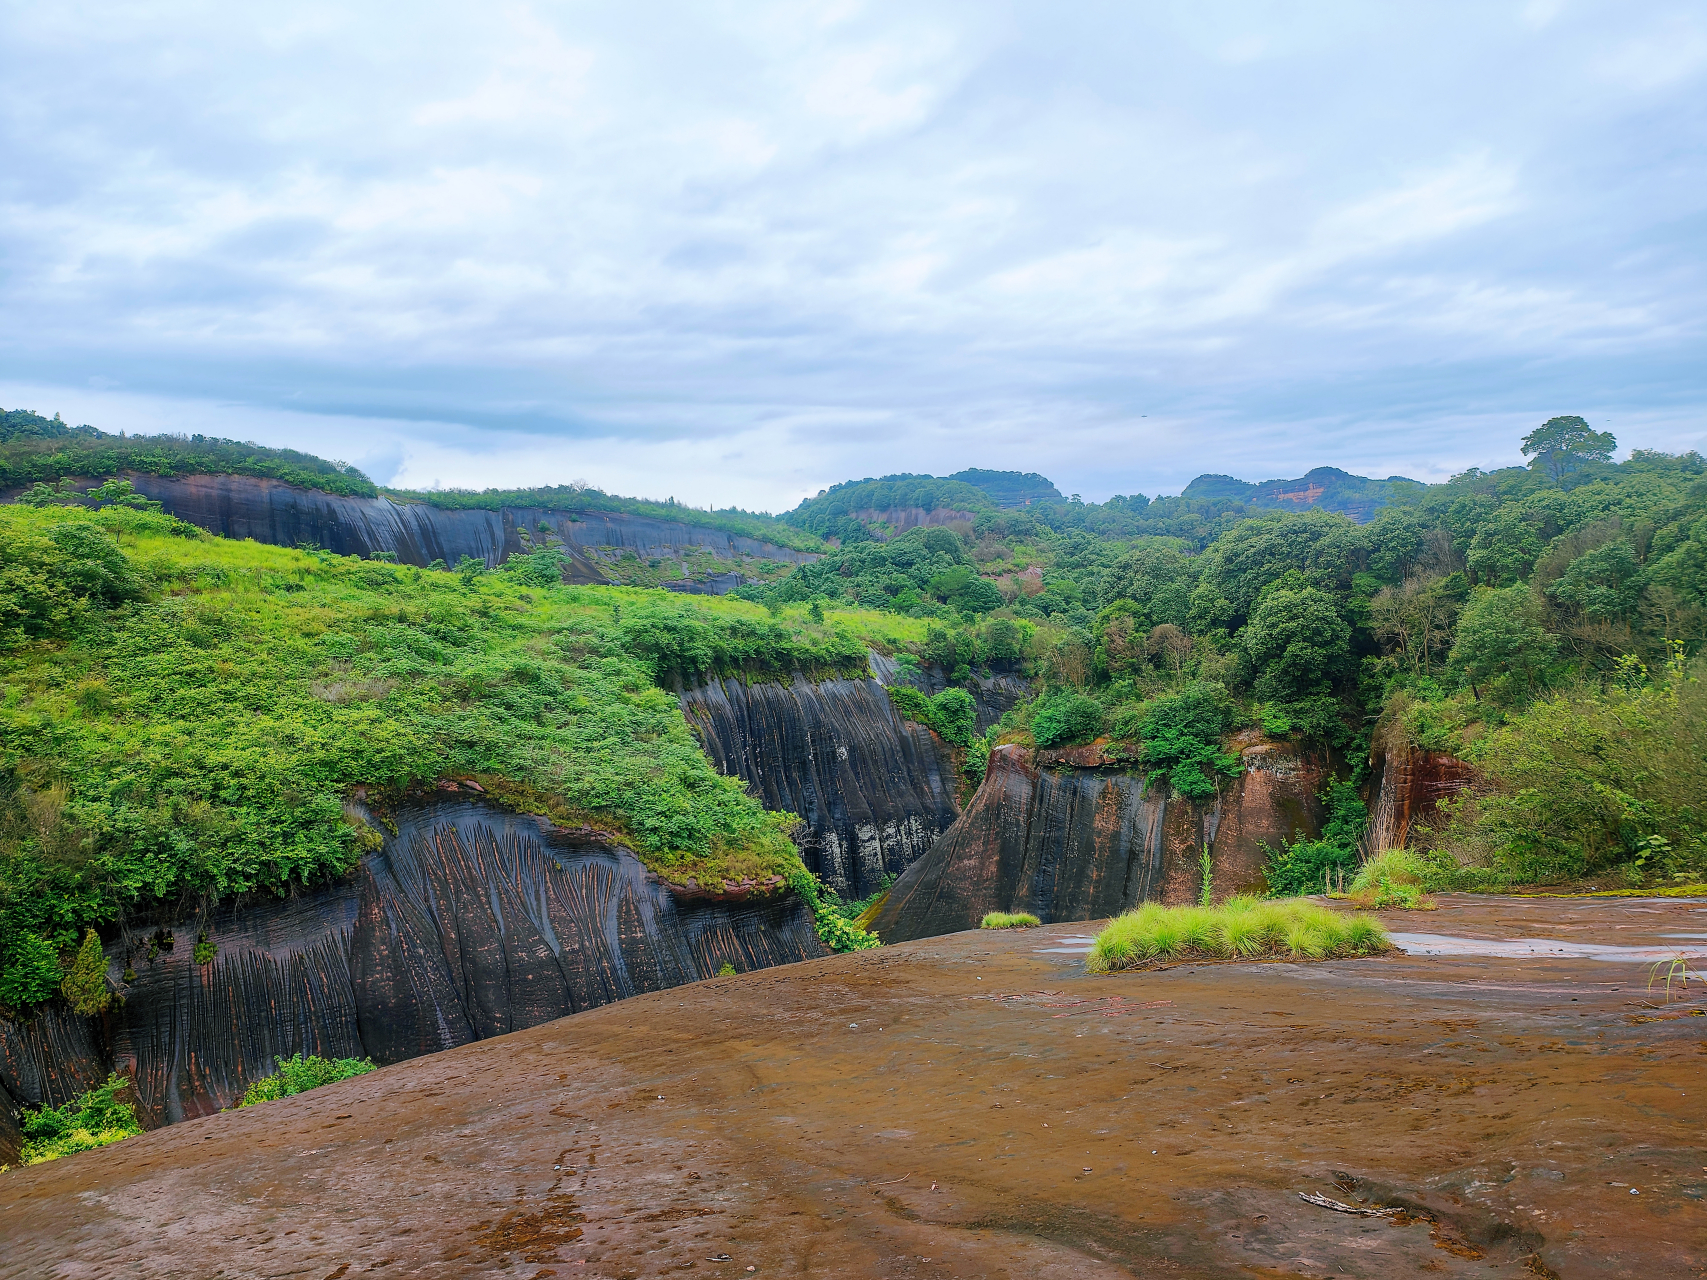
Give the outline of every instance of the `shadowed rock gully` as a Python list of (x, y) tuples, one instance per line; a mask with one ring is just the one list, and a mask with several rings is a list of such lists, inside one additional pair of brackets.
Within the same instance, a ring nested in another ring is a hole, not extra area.
[[(1085, 976), (1072, 929), (950, 936), (653, 993), (238, 1113), (200, 1119), (0, 1178), (1, 1276), (651, 1276), (666, 1275), (1349, 1277), (1683, 1277), (1699, 1273), (1706, 1178), (1699, 1153), (1702, 1002), (1650, 1008), (1643, 967), (1590, 962), (1389, 958), (1315, 964), (1213, 964), (1099, 978)], [(1595, 903), (1448, 898), (1428, 927), (1460, 934), (1638, 939), (1699, 930), (1704, 903)], [(1360, 1218), (1299, 1200), (1301, 1191), (1398, 1215)]]

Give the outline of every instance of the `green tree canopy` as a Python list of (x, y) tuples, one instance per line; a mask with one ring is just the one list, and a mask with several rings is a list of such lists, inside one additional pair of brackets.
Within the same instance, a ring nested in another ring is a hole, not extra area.
[(1280, 588), (1268, 592), (1256, 606), (1239, 639), (1257, 675), (1257, 696), (1287, 703), (1325, 690), (1332, 678), (1346, 667), (1349, 656), (1350, 628), (1330, 595), (1316, 588), (1307, 586), (1293, 589)]
[(1522, 440), (1522, 453), (1526, 456), (1534, 455), (1532, 465), (1545, 471), (1555, 482), (1590, 461), (1609, 461), (1616, 446), (1616, 439), (1611, 432), (1596, 433), (1580, 415), (1553, 417)]

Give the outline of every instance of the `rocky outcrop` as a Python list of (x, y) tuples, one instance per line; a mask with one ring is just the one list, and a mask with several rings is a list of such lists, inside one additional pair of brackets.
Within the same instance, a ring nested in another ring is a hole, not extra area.
[(125, 472), (137, 492), (161, 502), (165, 511), (220, 536), (286, 546), (312, 545), (340, 554), (369, 557), (377, 552), (394, 554), (399, 562), (424, 567), (439, 559), (453, 566), (467, 555), (493, 568), (508, 556), (533, 550), (537, 544), (558, 546), (569, 555), (568, 581), (593, 583), (607, 581), (591, 551), (611, 547), (643, 558), (671, 558), (688, 549), (701, 548), (734, 563), (748, 556), (798, 564), (818, 557), (766, 542), (682, 522), (591, 510), (576, 512), (523, 507), (445, 510), (427, 504), (334, 495), (265, 478), (231, 475), (158, 476)]
[(1473, 766), (1449, 754), (1425, 751), (1406, 745), (1381, 756), (1380, 779), (1363, 844), (1368, 855), (1406, 846), (1416, 828), (1431, 826), (1439, 819), (1439, 804), (1471, 786), (1478, 777)]
[(698, 734), (710, 759), (722, 773), (742, 778), (768, 810), (797, 813), (804, 823), (797, 837), (806, 866), (845, 897), (862, 898), (880, 886), (884, 874), (898, 875), (924, 853), (958, 815), (953, 754), (931, 730), (900, 718), (878, 678), (811, 681), (797, 672), (788, 683), (748, 683), (733, 677), (681, 691), (682, 712)]
[[(900, 672), (891, 660), (873, 652), (868, 678), (813, 681), (797, 672), (786, 682), (749, 682), (733, 677), (678, 691), (682, 709), (718, 770), (741, 778), (769, 810), (795, 813), (804, 820), (797, 837), (805, 864), (844, 897), (864, 898), (881, 886), (884, 875), (897, 876), (922, 855), (959, 814), (954, 753), (931, 730), (898, 716), (885, 688)], [(983, 732), (1030, 691), (1027, 682), (1009, 673), (973, 679), (978, 731)], [(948, 684), (942, 671), (926, 667), (919, 682), (930, 693)]]
[(1244, 771), (1208, 806), (1174, 798), (1095, 746), (1048, 754), (1010, 745), (992, 751), (984, 783), (955, 824), (897, 881), (876, 913), (873, 928), (885, 942), (899, 942), (972, 928), (990, 911), (1028, 911), (1046, 923), (1104, 918), (1151, 899), (1171, 904), (1196, 901), (1200, 886), (1199, 851), (1210, 850), (1216, 898), (1262, 889), (1263, 844), (1319, 833), (1323, 814), (1316, 796), (1326, 776), (1326, 763), (1297, 754), (1285, 744), (1248, 740), (1240, 744)]
[[(299, 1052), (393, 1062), (521, 1029), (632, 995), (710, 977), (726, 962), (742, 971), (823, 955), (808, 908), (792, 894), (714, 899), (678, 893), (651, 876), (633, 855), (591, 831), (569, 831), (467, 799), (440, 799), (399, 812), (396, 832), (347, 879), (280, 898), (257, 898), (132, 922), (107, 943), (110, 976), (126, 1000), (100, 1019), (78, 1017), (55, 1004), (28, 1021), (0, 1023), (0, 1085), (18, 1102), (60, 1104), (116, 1069), (135, 1079), (143, 1122), (151, 1126), (209, 1113), (234, 1103), (249, 1082), (274, 1070), (274, 1058)], [(193, 947), (203, 931), (218, 950), (210, 963), (196, 964)]]

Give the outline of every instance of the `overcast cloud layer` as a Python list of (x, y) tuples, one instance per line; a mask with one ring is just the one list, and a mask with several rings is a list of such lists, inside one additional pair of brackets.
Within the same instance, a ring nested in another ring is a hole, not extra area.
[(8, 4), (0, 20), (8, 89), (0, 109), (0, 401), (115, 430), (195, 429), (343, 457), (400, 486), (536, 484), (583, 478), (611, 491), (778, 510), (844, 477), (980, 466), (1044, 471), (1069, 493), (1173, 492), (1201, 471), (1278, 478), (1321, 464), (1429, 479), (1517, 460), (1516, 439), (1553, 413), (1581, 413), (1629, 447), (1707, 447), (1702, 251), (1707, 239), (1707, 14), (1699, 3), (1211, 4), (808, 3), (472, 5), (78, 4)]

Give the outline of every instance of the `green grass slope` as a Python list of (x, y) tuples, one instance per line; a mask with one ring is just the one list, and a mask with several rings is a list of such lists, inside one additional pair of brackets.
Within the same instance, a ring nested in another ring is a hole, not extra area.
[(915, 641), (921, 622), (843, 610), (816, 624), (801, 610), (773, 617), (749, 602), (636, 590), (538, 585), (531, 557), (518, 557), (511, 572), (434, 572), (210, 537), (168, 517), (121, 507), (101, 509), (0, 507), (0, 1004), (15, 1009), (51, 996), (82, 929), (144, 901), (274, 890), (344, 874), (380, 837), (344, 810), (351, 789), (364, 786), (382, 804), (442, 775), (477, 777), (511, 805), (601, 827), (670, 881), (781, 874), (816, 899), (787, 831), (795, 819), (766, 812), (732, 779), (716, 774), (662, 682), (718, 671), (863, 671), (868, 643), (889, 649)]

